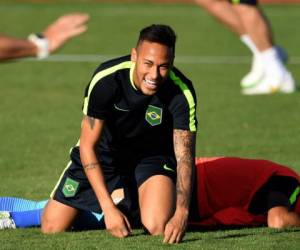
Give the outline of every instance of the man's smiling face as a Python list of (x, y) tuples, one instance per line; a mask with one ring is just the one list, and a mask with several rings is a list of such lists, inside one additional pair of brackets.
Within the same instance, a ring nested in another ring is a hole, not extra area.
[(172, 49), (164, 45), (154, 42), (150, 42), (145, 40), (139, 43), (137, 47), (132, 49), (131, 54), (131, 60), (136, 63), (135, 68), (133, 74), (133, 78), (135, 86), (145, 95), (154, 95), (158, 90), (161, 85), (165, 82), (168, 77), (170, 69), (172, 68), (174, 56)]

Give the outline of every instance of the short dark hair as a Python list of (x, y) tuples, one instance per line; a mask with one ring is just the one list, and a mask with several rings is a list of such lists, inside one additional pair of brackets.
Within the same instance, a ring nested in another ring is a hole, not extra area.
[(139, 40), (138, 38), (137, 47), (141, 42), (146, 41), (153, 42), (157, 43), (162, 44), (172, 49), (173, 53), (175, 54), (176, 35), (174, 31), (170, 26), (161, 24), (153, 24), (149, 26), (144, 28), (140, 31)]

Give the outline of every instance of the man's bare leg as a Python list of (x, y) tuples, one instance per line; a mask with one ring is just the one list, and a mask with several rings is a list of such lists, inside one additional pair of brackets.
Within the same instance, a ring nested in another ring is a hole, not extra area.
[(243, 23), (238, 14), (230, 3), (225, 0), (195, 0), (195, 3), (200, 6), (213, 16), (215, 18), (239, 36), (240, 36), (247, 33), (243, 25)]
[[(274, 46), (271, 28), (268, 21), (261, 10), (256, 6), (245, 4), (231, 5), (239, 17), (242, 23), (246, 33), (253, 43), (256, 51), (251, 50), (253, 54), (252, 63), (252, 67), (250, 71), (241, 81), (242, 88), (254, 87), (255, 85), (264, 83), (267, 89), (249, 89), (255, 94), (260, 92), (264, 92), (268, 93), (271, 86), (274, 90), (279, 89), (284, 79), (286, 72), (285, 66), (279, 57), (277, 50)], [(248, 93), (246, 89), (246, 93)]]
[(291, 211), (289, 211), (286, 207), (282, 206), (272, 207), (268, 212), (268, 217), (267, 219), (268, 227), (282, 229), (280, 228), (295, 227), (299, 227), (300, 225), (300, 215), (295, 212)]
[(214, 17), (222, 23), (232, 31), (239, 36), (245, 35), (246, 34), (250, 36), (255, 45), (259, 51), (262, 51), (272, 47), (273, 43), (272, 35), (270, 26), (267, 20), (258, 7), (256, 6), (245, 4), (232, 4), (226, 1), (222, 0), (195, 0), (196, 4), (200, 5), (203, 8)]
[(253, 56), (251, 70), (241, 81), (242, 91), (243, 94), (251, 95), (256, 94), (269, 94), (274, 92), (291, 93), (295, 92), (295, 83), (292, 76), (283, 63), (274, 44), (270, 25), (260, 9), (257, 6), (248, 4), (232, 4), (223, 0), (195, 0), (195, 2), (240, 37), (241, 41), (251, 50)]
[(140, 186), (138, 191), (139, 195), (139, 202), (141, 214), (141, 219), (142, 223), (151, 235), (163, 235), (164, 233), (165, 226), (168, 221), (174, 213), (175, 209), (175, 186), (173, 182), (169, 177), (161, 175), (156, 175), (151, 177), (147, 180)]
[(72, 224), (76, 216), (78, 211), (74, 208), (66, 205), (57, 201), (50, 199), (47, 204), (43, 212), (41, 224), (41, 229), (43, 233), (53, 233), (62, 232), (68, 229)]
[[(252, 64), (250, 72), (241, 80), (241, 84), (242, 88), (248, 87), (253, 85), (260, 81), (263, 77), (264, 73), (263, 66), (259, 55), (260, 51), (257, 47), (256, 42), (261, 43), (260, 48), (262, 48), (273, 46), (269, 44), (269, 37), (257, 38), (257, 34), (253, 31), (253, 27), (256, 28), (258, 27), (252, 25), (252, 23), (248, 23), (250, 18), (251, 19), (259, 13), (255, 6), (249, 6), (245, 4), (240, 4), (234, 5), (225, 0), (195, 0), (195, 3), (200, 6), (204, 9), (215, 18), (228, 28), (239, 37), (242, 42), (248, 47), (252, 54)], [(249, 9), (251, 13), (246, 13), (246, 17), (241, 16)], [(260, 32), (261, 34), (265, 27), (263, 24), (263, 28), (259, 27)], [(256, 22), (262, 23), (261, 19), (262, 15), (257, 17), (261, 20)], [(248, 34), (249, 30), (251, 34)], [(255, 38), (253, 41), (253, 37)]]
[(273, 40), (272, 36), (271, 29), (267, 20), (258, 7), (250, 5), (244, 4), (238, 4), (236, 5), (232, 5), (232, 7), (235, 11), (239, 17), (245, 29), (245, 33), (249, 35), (255, 44), (259, 51), (263, 51), (272, 47), (273, 45)]

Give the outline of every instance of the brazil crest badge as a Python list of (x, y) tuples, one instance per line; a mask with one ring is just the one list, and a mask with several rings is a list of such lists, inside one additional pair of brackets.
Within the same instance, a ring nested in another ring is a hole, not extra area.
[(66, 178), (66, 180), (64, 184), (63, 189), (62, 191), (66, 198), (67, 197), (71, 197), (75, 196), (76, 193), (78, 188), (79, 184), (77, 181), (73, 180), (70, 178)]
[(149, 105), (146, 111), (145, 118), (148, 123), (152, 126), (155, 126), (161, 124), (162, 120), (162, 108), (156, 107), (152, 105)]

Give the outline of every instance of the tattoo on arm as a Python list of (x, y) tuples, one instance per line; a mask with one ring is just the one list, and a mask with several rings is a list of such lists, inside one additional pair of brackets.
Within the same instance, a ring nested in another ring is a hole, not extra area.
[(87, 170), (93, 169), (97, 167), (95, 166), (99, 166), (99, 163), (97, 162), (93, 162), (95, 163), (90, 163), (83, 165), (83, 168)]
[(182, 130), (175, 129), (174, 132), (174, 149), (177, 162), (177, 181), (176, 185), (177, 201), (177, 206), (188, 208), (190, 201), (192, 187), (194, 167), (195, 155), (195, 133), (190, 131)]
[(93, 127), (94, 129), (95, 122), (95, 118), (89, 116), (85, 116), (88, 121), (89, 125), (92, 131)]

